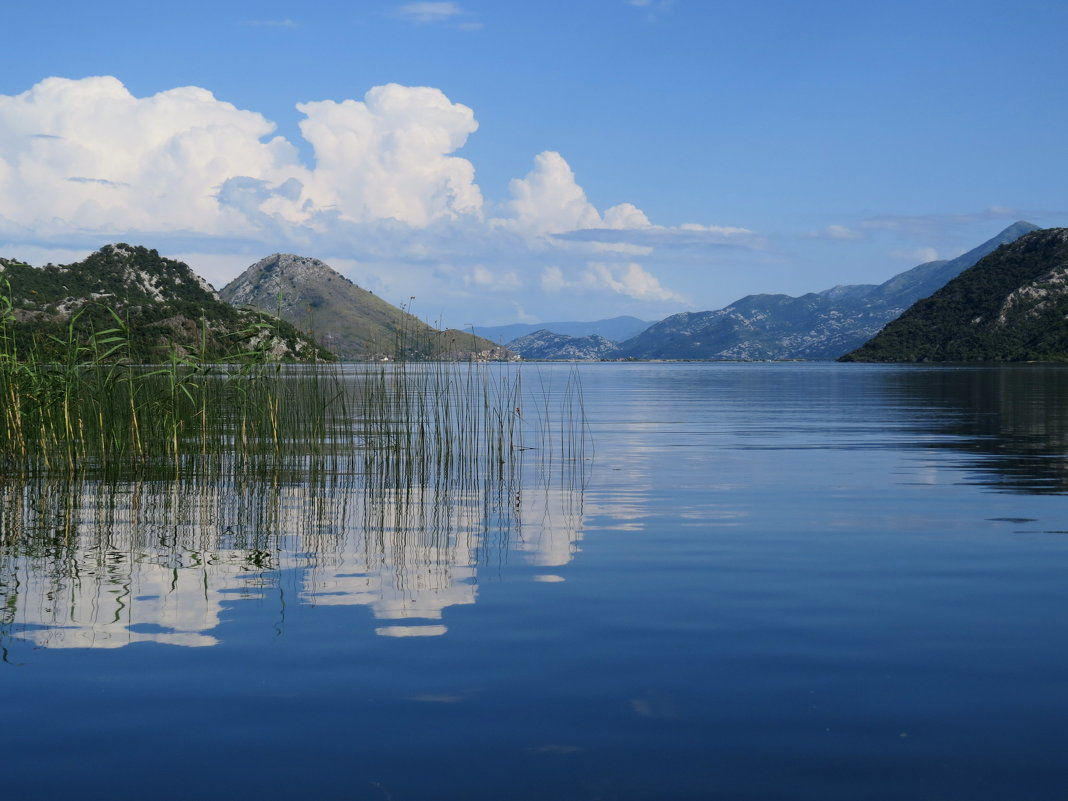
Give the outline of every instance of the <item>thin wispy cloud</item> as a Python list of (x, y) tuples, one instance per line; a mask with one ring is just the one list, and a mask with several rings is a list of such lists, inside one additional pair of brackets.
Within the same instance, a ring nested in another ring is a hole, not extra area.
[(121, 182), (117, 182), (104, 179), (82, 177), (77, 176), (65, 178), (68, 181), (78, 183), (87, 183), (110, 187), (122, 187), (129, 186), (129, 184)]
[(298, 24), (292, 19), (287, 18), (278, 20), (246, 20), (241, 24), (247, 27), (274, 28), (283, 29), (292, 29), (298, 27)]
[(939, 260), (939, 252), (933, 247), (917, 247), (919, 248), (901, 249), (892, 251), (889, 255), (893, 258), (906, 263), (913, 264), (923, 264)]
[(659, 16), (670, 11), (674, 3), (674, 0), (626, 0), (627, 4), (635, 8), (640, 9), (646, 12), (649, 20), (654, 20)]
[(1044, 216), (1027, 210), (996, 206), (974, 212), (953, 214), (904, 215), (885, 215), (858, 220), (849, 225), (833, 224), (808, 234), (809, 238), (831, 240), (864, 240), (882, 234), (897, 235), (921, 239), (942, 236), (986, 222), (996, 222), (1013, 217), (1025, 219), (1031, 216)]
[(1022, 211), (1004, 207), (993, 207), (976, 212), (955, 214), (899, 215), (887, 215), (865, 219), (858, 223), (859, 227), (870, 230), (900, 232), (920, 236), (970, 225), (979, 222), (999, 220), (1009, 216), (1023, 217), (1027, 215)]
[[(1015, 220), (1042, 221), (1045, 217), (1030, 210), (1000, 206), (993, 206), (970, 212), (947, 214), (882, 215), (853, 220), (846, 224), (836, 223), (802, 234), (802, 238), (822, 240), (847, 251), (857, 252), (858, 245), (864, 248), (871, 263), (896, 272), (903, 265), (916, 265), (958, 256), (968, 251)], [(881, 276), (873, 270), (870, 280), (885, 280), (886, 272)]]
[(831, 224), (820, 230), (811, 232), (808, 236), (814, 239), (845, 240), (857, 240), (863, 238), (863, 233), (850, 227), (838, 224)]
[(426, 24), (456, 21), (468, 14), (459, 5), (453, 2), (415, 2), (402, 5), (396, 9), (396, 14), (401, 17), (417, 24)]

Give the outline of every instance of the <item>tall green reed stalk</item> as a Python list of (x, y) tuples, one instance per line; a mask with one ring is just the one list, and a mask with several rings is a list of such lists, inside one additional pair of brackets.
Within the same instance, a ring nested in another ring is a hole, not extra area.
[(524, 417), (524, 389), (519, 366), (437, 362), (357, 365), (281, 365), (270, 361), (268, 332), (261, 324), (240, 333), (233, 353), (222, 361), (209, 362), (207, 323), (202, 323), (199, 348), (192, 353), (173, 346), (163, 364), (144, 366), (132, 363), (131, 330), (118, 314), (111, 312), (111, 328), (84, 331), (77, 314), (69, 322), (65, 336), (48, 344), (62, 346), (62, 359), (45, 362), (38, 350), (19, 351), (13, 331), (17, 323), (10, 299), (0, 293), (0, 461), (9, 473), (54, 472), (73, 474), (159, 471), (159, 475), (234, 470), (305, 475), (310, 471), (363, 473), (392, 486), (428, 485), (443, 478), (461, 482), (489, 476), (505, 478), (516, 470), (526, 450), (537, 449), (541, 456), (583, 459), (587, 434), (576, 374), (558, 399), (563, 406), (550, 417), (562, 421), (558, 430), (550, 423), (547, 392), (539, 415)]

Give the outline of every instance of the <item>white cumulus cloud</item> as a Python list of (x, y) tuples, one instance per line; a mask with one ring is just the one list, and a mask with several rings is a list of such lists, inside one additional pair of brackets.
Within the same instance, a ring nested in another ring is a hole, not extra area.
[(662, 286), (657, 278), (637, 263), (620, 263), (588, 262), (576, 279), (569, 280), (562, 269), (555, 265), (545, 266), (540, 275), (540, 288), (547, 293), (557, 294), (567, 291), (602, 292), (607, 291), (641, 301), (666, 301), (683, 302), (684, 298), (679, 294)]
[(307, 190), (317, 207), (335, 208), (346, 220), (361, 221), (391, 218), (422, 227), (439, 218), (481, 213), (483, 199), (475, 180), (475, 168), (468, 160), (449, 155), (461, 147), (478, 126), (471, 108), (451, 102), (439, 89), (391, 84), (370, 89), (362, 102), (357, 100), (307, 102), (296, 107), (308, 117), (300, 125), (303, 136), (314, 148), (316, 166), (309, 178)]
[(284, 138), (272, 135), (275, 125), (256, 112), (239, 109), (199, 87), (184, 87), (137, 99), (114, 77), (77, 80), (48, 78), (21, 95), (0, 97), (0, 220), (36, 231), (39, 235), (100, 231), (190, 232), (215, 236), (247, 236), (277, 225), (311, 225), (314, 230), (332, 217), (351, 222), (395, 220), (415, 226), (481, 213), (482, 199), (471, 162), (452, 155), (478, 127), (471, 108), (450, 101), (439, 89), (388, 85), (369, 90), (363, 100), (323, 101), (298, 104), (305, 116), (300, 129), (314, 151), (315, 167), (301, 165), (296, 148)]
[(599, 227), (603, 222), (596, 208), (587, 200), (584, 190), (578, 184), (574, 173), (564, 158), (558, 152), (546, 151), (536, 156), (534, 168), (522, 179), (513, 179), (510, 184), (512, 199), (509, 206), (513, 216), (509, 222), (517, 228), (534, 233), (556, 233), (578, 229)]
[(473, 110), (434, 88), (390, 84), (372, 88), (359, 99), (313, 100), (297, 104), (300, 133), (310, 148), (309, 160), (261, 114), (234, 105), (199, 87), (181, 87), (137, 98), (114, 76), (79, 79), (47, 78), (19, 95), (0, 95), (0, 242), (5, 256), (16, 243), (23, 253), (88, 251), (117, 240), (144, 244), (172, 255), (195, 254), (217, 286), (261, 256), (274, 251), (298, 252), (345, 265), (351, 278), (393, 300), (426, 293), (467, 309), (493, 298), (498, 307), (523, 291), (525, 308), (544, 302), (556, 313), (570, 303), (581, 313), (589, 299), (627, 303), (626, 309), (674, 310), (682, 296), (662, 285), (653, 272), (678, 279), (674, 255), (748, 246), (752, 231), (704, 225), (659, 226), (633, 203), (619, 203), (601, 211), (591, 203), (566, 158), (551, 150), (536, 155), (529, 173), (510, 182), (510, 198), (491, 204), (485, 203), (472, 163), (458, 154), (479, 127)]
[(605, 288), (615, 292), (639, 300), (652, 301), (684, 301), (682, 296), (661, 286), (657, 278), (645, 270), (638, 264), (633, 262), (623, 265), (600, 263), (589, 263), (589, 269), (583, 274), (583, 284), (593, 288)]
[(225, 210), (215, 197), (218, 185), (229, 178), (252, 174), (279, 184), (297, 168), (297, 150), (281, 137), (268, 138), (275, 126), (258, 113), (240, 110), (198, 87), (177, 88), (146, 98), (136, 98), (114, 77), (94, 77), (76, 81), (50, 77), (19, 96), (0, 96), (0, 218), (45, 235), (75, 230), (197, 231), (215, 235), (242, 233), (249, 228), (242, 214)]
[(615, 229), (646, 228), (651, 226), (649, 219), (642, 210), (630, 203), (624, 203), (605, 209), (603, 223), (606, 228)]

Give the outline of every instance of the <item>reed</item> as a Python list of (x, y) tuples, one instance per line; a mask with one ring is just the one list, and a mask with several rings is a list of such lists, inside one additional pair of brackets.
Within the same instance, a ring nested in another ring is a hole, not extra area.
[[(282, 365), (272, 362), (264, 346), (236, 349), (222, 361), (209, 360), (206, 328), (197, 353), (172, 348), (164, 364), (145, 366), (132, 363), (129, 327), (112, 311), (112, 327), (85, 331), (77, 314), (70, 320), (64, 340), (53, 338), (48, 347), (62, 346), (59, 361), (45, 361), (34, 347), (20, 352), (15, 334), (17, 322), (10, 300), (0, 292), (0, 460), (6, 473), (125, 474), (169, 476), (237, 470), (254, 473), (307, 475), (311, 471), (372, 474), (393, 486), (427, 486), (444, 476), (461, 481), (474, 475), (507, 478), (524, 452), (535, 448), (545, 458), (583, 459), (587, 434), (576, 374), (557, 398), (562, 411), (525, 417), (524, 388), (518, 366), (465, 363), (398, 363)], [(246, 330), (237, 341), (268, 341)], [(547, 420), (565, 420), (556, 431)], [(543, 390), (542, 405), (549, 403), (550, 393)]]

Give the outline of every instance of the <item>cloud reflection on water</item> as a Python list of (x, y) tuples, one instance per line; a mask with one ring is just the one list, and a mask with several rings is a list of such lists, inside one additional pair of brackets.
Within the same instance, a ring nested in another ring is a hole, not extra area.
[(447, 608), (477, 602), (480, 569), (505, 563), (508, 551), (518, 551), (531, 566), (563, 566), (573, 559), (582, 530), (582, 486), (507, 486), (491, 482), (468, 489), (445, 485), (396, 489), (336, 476), (303, 484), (277, 485), (270, 482), (19, 482), (0, 484), (0, 635), (16, 636), (46, 648), (117, 648), (141, 641), (200, 648), (220, 643), (219, 627), (238, 600), (297, 597), (303, 606), (369, 606), (378, 625), (374, 632), (387, 637), (440, 636), (448, 631), (441, 621)]

